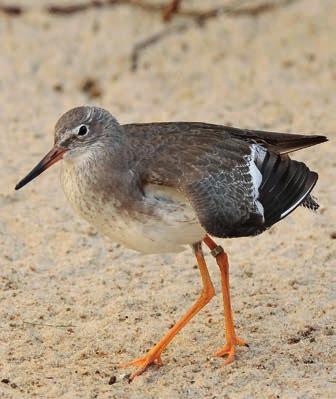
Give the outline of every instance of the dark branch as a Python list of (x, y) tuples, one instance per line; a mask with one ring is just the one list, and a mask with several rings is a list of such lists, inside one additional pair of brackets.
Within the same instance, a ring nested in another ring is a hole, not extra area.
[(22, 7), (14, 5), (0, 5), (0, 12), (1, 12), (9, 16), (14, 16), (12, 17), (19, 16), (24, 12), (24, 9)]
[(187, 24), (177, 25), (179, 26), (170, 27), (166, 28), (160, 32), (154, 34), (141, 41), (134, 45), (130, 58), (131, 58), (131, 71), (136, 71), (138, 67), (138, 62), (142, 51), (149, 47), (153, 45), (162, 39), (172, 34), (179, 33), (187, 30), (188, 28)]
[(117, 0), (109, 0), (105, 1), (101, 0), (92, 0), (85, 3), (68, 5), (63, 6), (61, 5), (50, 5), (46, 6), (46, 11), (51, 14), (56, 15), (69, 15), (85, 11), (92, 8), (99, 8), (109, 6), (116, 5), (121, 2)]
[[(141, 0), (88, 0), (78, 4), (70, 4), (66, 5), (50, 4), (45, 7), (46, 12), (52, 15), (58, 16), (65, 15), (70, 15), (86, 11), (90, 9), (108, 7), (120, 5), (127, 5), (139, 8), (149, 12), (161, 13), (164, 21), (167, 22), (171, 20), (174, 15), (177, 15), (195, 20), (196, 22), (203, 23), (209, 19), (214, 18), (222, 14), (233, 16), (251, 16), (256, 17), (260, 15), (288, 5), (298, 0), (285, 0), (277, 2), (273, 2), (266, 0), (261, 3), (243, 6), (243, 0), (238, 0), (234, 1), (230, 4), (207, 10), (191, 10), (181, 9), (182, 0), (170, 0), (168, 4), (156, 4)], [(10, 16), (19, 16), (27, 10), (17, 5), (0, 5), (0, 12)]]

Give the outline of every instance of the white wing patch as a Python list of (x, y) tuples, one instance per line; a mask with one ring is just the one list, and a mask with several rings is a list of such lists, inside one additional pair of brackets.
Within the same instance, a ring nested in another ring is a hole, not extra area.
[(250, 174), (252, 179), (253, 191), (253, 196), (255, 201), (255, 205), (259, 214), (263, 216), (264, 216), (264, 210), (263, 206), (259, 200), (258, 201), (259, 195), (259, 188), (262, 182), (262, 175), (255, 163), (255, 160), (258, 156), (265, 157), (266, 152), (263, 148), (256, 144), (251, 145), (251, 154), (249, 158), (249, 166)]

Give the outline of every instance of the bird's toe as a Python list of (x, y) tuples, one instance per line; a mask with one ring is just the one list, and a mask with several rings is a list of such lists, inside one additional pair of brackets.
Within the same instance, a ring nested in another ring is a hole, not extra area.
[(233, 338), (231, 341), (224, 345), (225, 346), (213, 354), (218, 357), (222, 357), (227, 356), (227, 357), (224, 363), (225, 365), (229, 364), (233, 362), (235, 358), (236, 348), (234, 347), (239, 346), (244, 346), (249, 347), (249, 346), (246, 341), (238, 337)]
[(130, 381), (131, 381), (136, 377), (142, 374), (150, 365), (154, 364), (160, 367), (164, 364), (163, 363), (160, 355), (152, 356), (154, 355), (146, 355), (146, 356), (138, 358), (128, 362), (119, 365), (119, 367), (123, 368), (132, 367), (138, 367), (138, 368), (130, 377)]

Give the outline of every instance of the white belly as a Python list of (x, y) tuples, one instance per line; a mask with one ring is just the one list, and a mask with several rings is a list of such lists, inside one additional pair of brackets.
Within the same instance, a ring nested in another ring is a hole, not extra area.
[(176, 252), (184, 250), (184, 246), (200, 241), (205, 237), (205, 231), (201, 226), (193, 209), (185, 197), (175, 190), (154, 185), (147, 186), (145, 190), (145, 205), (155, 211), (147, 214), (120, 212), (118, 208), (118, 204), (114, 198), (108, 201), (101, 201), (97, 193), (86, 190), (84, 196), (77, 188), (72, 179), (67, 178), (66, 174), (62, 174), (62, 185), (67, 198), (75, 210), (102, 233), (114, 241), (126, 247), (140, 252), (149, 253)]
[(184, 245), (192, 244), (203, 239), (205, 232), (196, 220), (189, 219), (190, 214), (188, 209), (177, 209), (172, 212), (161, 209), (158, 213), (155, 218), (149, 217), (145, 221), (141, 221), (135, 218), (122, 219), (117, 217), (114, 218), (113, 224), (105, 225), (98, 223), (94, 223), (99, 230), (114, 241), (119, 243), (131, 249), (146, 253), (178, 252), (184, 250)]
[[(198, 219), (194, 211), (185, 197), (173, 189), (152, 185), (148, 185), (145, 189), (146, 198), (156, 209), (155, 215), (146, 218), (144, 223), (140, 223), (140, 221), (135, 219), (125, 221), (125, 220), (118, 222), (118, 236), (115, 240), (121, 240), (124, 245), (128, 247), (142, 252), (151, 253), (174, 252), (182, 251), (185, 245), (189, 245), (202, 240), (206, 233), (199, 223)], [(111, 238), (114, 233), (111, 230)]]

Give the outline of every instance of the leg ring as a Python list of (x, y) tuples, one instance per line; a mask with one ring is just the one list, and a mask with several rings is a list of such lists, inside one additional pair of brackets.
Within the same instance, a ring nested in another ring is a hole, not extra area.
[(224, 252), (224, 250), (222, 246), (218, 245), (215, 248), (210, 251), (210, 252), (212, 255), (213, 256), (216, 258), (220, 253)]

